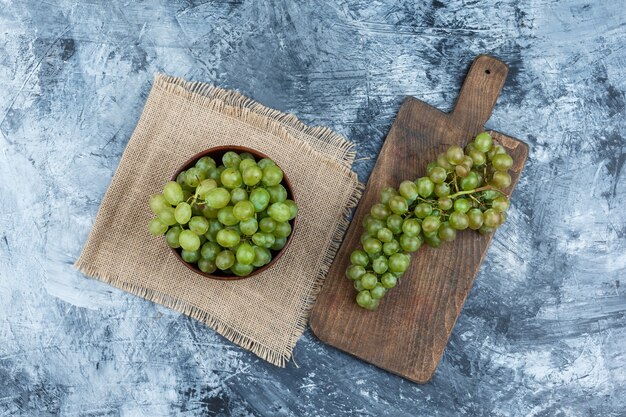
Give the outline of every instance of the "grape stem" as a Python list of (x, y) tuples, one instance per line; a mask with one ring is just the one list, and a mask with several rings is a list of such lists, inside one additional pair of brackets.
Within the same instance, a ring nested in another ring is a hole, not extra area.
[(466, 195), (475, 193), (478, 192), (491, 190), (489, 191), (496, 191), (502, 194), (504, 194), (500, 190), (494, 187), (490, 186), (483, 186), (485, 187), (480, 187), (472, 190), (462, 191), (460, 191), (454, 194), (447, 196), (452, 199), (462, 195)]

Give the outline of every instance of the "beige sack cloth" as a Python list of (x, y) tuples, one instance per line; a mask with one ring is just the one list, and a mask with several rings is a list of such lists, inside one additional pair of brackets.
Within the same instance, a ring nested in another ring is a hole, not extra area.
[[(285, 366), (298, 339), (304, 331), (311, 308), (348, 225), (347, 217), (359, 199), (362, 188), (351, 168), (355, 153), (352, 144), (327, 128), (307, 127), (294, 116), (267, 108), (238, 93), (202, 83), (191, 83), (177, 78), (158, 74), (142, 114), (102, 203), (85, 247), (75, 266), (84, 273), (129, 292), (183, 313), (205, 323), (227, 338), (275, 365)], [(163, 237), (153, 237), (148, 233), (147, 224), (153, 216), (148, 205), (149, 195), (159, 192), (178, 167), (197, 152), (219, 145), (241, 145), (256, 149), (272, 158), (286, 173), (292, 183), (299, 208), (298, 220), (290, 246), (273, 267), (258, 275), (235, 282), (215, 281), (193, 273), (178, 261), (167, 246)]]

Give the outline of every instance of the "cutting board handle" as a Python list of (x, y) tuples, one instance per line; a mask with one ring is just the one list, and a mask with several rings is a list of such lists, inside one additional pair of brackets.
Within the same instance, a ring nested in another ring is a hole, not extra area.
[(485, 124), (490, 117), (499, 95), (504, 85), (508, 72), (508, 68), (506, 64), (496, 58), (486, 55), (479, 55), (473, 62), (466, 77), (454, 108), (451, 114), (454, 123), (464, 128), (472, 135), (474, 135), (482, 131)]

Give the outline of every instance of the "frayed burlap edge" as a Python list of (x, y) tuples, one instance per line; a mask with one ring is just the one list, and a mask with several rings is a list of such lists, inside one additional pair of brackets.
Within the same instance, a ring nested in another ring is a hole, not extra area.
[[(83, 257), (84, 251), (74, 265), (80, 272), (130, 293), (184, 314), (205, 324), (229, 340), (276, 366), (285, 367), (292, 356), (295, 345), (305, 330), (314, 303), (323, 285), (324, 280), (340, 247), (349, 224), (353, 209), (357, 206), (364, 189), (364, 184), (360, 183), (356, 175), (351, 169), (356, 153), (354, 144), (326, 127), (310, 127), (301, 122), (295, 115), (285, 113), (266, 107), (235, 91), (223, 89), (210, 84), (199, 82), (190, 82), (180, 78), (157, 73), (154, 82), (154, 87), (230, 117), (234, 117), (252, 126), (265, 130), (280, 138), (288, 136), (294, 138), (284, 126), (311, 137), (338, 150), (337, 154), (326, 155), (336, 161), (354, 181), (354, 187), (335, 229), (312, 286), (306, 297), (289, 342), (282, 353), (264, 345), (224, 323), (217, 318), (190, 303), (160, 292), (127, 282), (118, 276), (111, 277), (102, 275), (97, 267), (88, 264)], [(317, 152), (310, 143), (305, 143), (309, 151)]]

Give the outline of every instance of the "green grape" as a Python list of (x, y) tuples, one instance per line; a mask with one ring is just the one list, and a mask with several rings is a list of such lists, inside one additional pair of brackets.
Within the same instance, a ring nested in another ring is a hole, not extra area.
[(383, 204), (387, 204), (391, 197), (398, 195), (398, 193), (396, 189), (392, 187), (387, 186), (382, 189), (380, 193), (380, 202)]
[(291, 215), (291, 211), (289, 207), (284, 203), (274, 203), (268, 207), (268, 215), (278, 222), (284, 222), (288, 221)]
[(221, 246), (225, 248), (230, 248), (234, 247), (240, 243), (240, 235), (237, 231), (233, 229), (228, 228), (226, 229), (222, 229), (218, 231), (216, 237), (217, 243)]
[(442, 168), (449, 172), (453, 170), (453, 165), (451, 165), (448, 161), (446, 157), (446, 154), (442, 153), (438, 155), (437, 160), (437, 165)]
[(236, 260), (240, 263), (246, 265), (251, 265), (254, 260), (255, 256), (255, 252), (252, 246), (248, 242), (244, 242), (237, 248), (236, 255)]
[(421, 226), (424, 233), (432, 233), (436, 231), (439, 227), (440, 226), (440, 222), (439, 218), (435, 216), (430, 215), (426, 217), (425, 217), (423, 221)]
[(206, 174), (207, 174), (212, 170), (216, 168), (216, 163), (212, 158), (208, 156), (205, 156), (201, 158), (196, 162), (195, 167), (197, 168)]
[(498, 197), (502, 195), (503, 194), (499, 191), (495, 190), (487, 190), (480, 193), (482, 194), (482, 198), (488, 201), (490, 201), (494, 200)]
[(285, 202), (287, 198), (287, 191), (285, 188), (282, 184), (276, 184), (278, 185), (271, 186), (266, 188), (270, 195), (270, 203), (283, 202)]
[(217, 187), (217, 183), (215, 180), (211, 179), (206, 179), (199, 183), (199, 184), (196, 189), (196, 194), (199, 198), (204, 199), (205, 199), (209, 191)]
[(393, 234), (398, 234), (402, 232), (403, 219), (402, 217), (396, 214), (392, 214), (387, 218), (386, 223), (387, 228), (392, 231)]
[(214, 261), (217, 255), (222, 249), (217, 243), (213, 242), (207, 242), (202, 245), (202, 246), (200, 250), (200, 254), (202, 258), (207, 260)]
[(463, 165), (457, 165), (455, 168), (455, 172), (458, 177), (463, 178), (467, 177), (469, 175), (470, 169)]
[(239, 154), (240, 157), (243, 163), (244, 160), (250, 160), (254, 161), (255, 159), (255, 158), (251, 153), (247, 152), (243, 152)]
[(400, 237), (399, 244), (403, 251), (411, 253), (418, 250), (422, 243), (421, 239), (417, 236), (411, 236), (404, 234)]
[(187, 170), (185, 174), (185, 183), (188, 187), (195, 188), (199, 185), (200, 182), (204, 180), (206, 176), (203, 171), (195, 167), (192, 167)]
[(264, 158), (257, 162), (257, 165), (262, 169), (264, 169), (269, 166), (274, 165), (275, 165), (274, 161), (268, 158)]
[(369, 237), (371, 238), (366, 239), (363, 245), (364, 250), (369, 254), (373, 254), (382, 251), (382, 243), (377, 239), (373, 238)]
[(226, 226), (232, 226), (236, 225), (239, 221), (234, 215), (233, 212), (233, 206), (228, 206), (221, 208), (218, 212), (218, 221)]
[(394, 235), (392, 231), (385, 227), (383, 227), (377, 231), (376, 237), (382, 242), (385, 243), (389, 242), (394, 239)]
[(468, 154), (472, 159), (473, 161), (473, 165), (476, 166), (481, 166), (486, 163), (486, 157), (485, 153), (480, 151), (476, 149), (472, 149)]
[[(239, 171), (242, 173), (242, 177), (245, 177), (244, 176), (245, 172), (248, 168), (254, 168), (252, 167), (258, 168), (260, 173), (259, 180), (260, 182), (260, 178), (262, 175), (262, 170), (259, 169), (254, 159), (242, 159), (238, 167)], [(259, 182), (257, 181), (256, 183), (252, 184), (247, 184), (244, 178), (244, 184), (249, 185), (254, 185)]]
[(471, 208), (471, 204), (470, 201), (464, 198), (460, 198), (456, 199), (453, 206), (454, 206), (454, 210), (463, 213), (467, 213), (467, 211)]
[(476, 171), (471, 171), (466, 177), (461, 179), (460, 181), (460, 185), (462, 190), (467, 191), (472, 190), (478, 187), (480, 182), (478, 173), (474, 172)]
[(252, 263), (252, 265), (258, 268), (270, 262), (272, 258), (271, 253), (267, 248), (260, 247), (253, 244), (253, 248), (255, 252), (255, 257)]
[(370, 292), (367, 290), (362, 290), (357, 294), (356, 299), (357, 304), (361, 307), (366, 308), (371, 305), (372, 299)]
[(440, 184), (436, 184), (434, 188), (435, 195), (440, 198), (449, 196), (451, 192), (450, 186), (446, 183), (442, 183)]
[(279, 184), (283, 179), (283, 172), (278, 166), (274, 165), (269, 165), (263, 169), (263, 176), (261, 182), (266, 186), (273, 186)]
[(477, 208), (472, 208), (474, 209), (470, 209), (467, 213), (468, 221), (468, 227), (473, 230), (478, 230), (483, 224), (483, 216), (481, 210)]
[(261, 212), (267, 208), (270, 201), (270, 196), (269, 192), (265, 189), (261, 188), (257, 188), (252, 190), (250, 194), (249, 200), (254, 206), (256, 212)]
[(375, 287), (378, 281), (377, 276), (371, 273), (367, 272), (361, 276), (360, 279), (362, 286), (366, 289), (370, 289)]
[(365, 309), (373, 311), (377, 310), (378, 307), (380, 303), (380, 299), (378, 299), (372, 298), (368, 304), (364, 307)]
[(187, 187), (185, 180), (186, 172), (187, 171), (183, 171), (179, 173), (176, 178), (176, 182), (183, 188)]
[(369, 233), (367, 232), (365, 232), (361, 235), (360, 240), (361, 246), (364, 242), (364, 241), (371, 237)]
[(199, 235), (200, 243), (201, 247), (204, 243), (206, 243), (208, 239), (207, 238), (204, 234), (203, 235)]
[(248, 199), (248, 194), (246, 190), (242, 188), (235, 188), (230, 191), (231, 196), (231, 200), (230, 200), (232, 204), (236, 204), (242, 201), (247, 201)]
[(500, 145), (495, 145), (487, 154), (487, 156), (491, 161), (496, 155), (501, 154), (506, 154), (506, 150)]
[(397, 277), (392, 273), (388, 272), (388, 273), (383, 274), (381, 278), (381, 283), (385, 288), (389, 289), (395, 287), (397, 284)]
[(494, 232), (495, 232), (496, 228), (494, 227), (488, 227), (484, 225), (479, 229), (479, 233), (482, 235), (490, 234)]
[(250, 219), (242, 221), (240, 221), (239, 226), (241, 233), (247, 236), (251, 236), (255, 233), (256, 233), (259, 227), (259, 225), (256, 219), (254, 218), (250, 218)]
[(392, 240), (392, 241), (384, 243), (383, 246), (383, 253), (388, 256), (390, 256), (395, 253), (397, 253), (400, 249), (400, 245), (398, 241), (396, 240)]
[(430, 215), (431, 214), (433, 209), (431, 205), (426, 203), (420, 203), (414, 208), (414, 213), (418, 218), (423, 219)]
[(411, 236), (417, 236), (421, 231), (421, 226), (418, 220), (414, 219), (407, 219), (403, 221), (402, 227), (402, 231), (404, 235)]
[(402, 273), (406, 271), (409, 267), (410, 259), (406, 254), (399, 253), (395, 253), (389, 257), (388, 261), (389, 271), (397, 273)]
[(171, 205), (176, 205), (183, 200), (184, 196), (182, 188), (177, 182), (173, 181), (168, 181), (170, 182), (166, 183), (163, 189), (163, 196), (167, 202)]
[(224, 270), (228, 269), (233, 265), (235, 261), (235, 257), (232, 251), (228, 250), (223, 250), (216, 256), (215, 263), (220, 270)]
[(405, 198), (400, 196), (395, 196), (390, 199), (388, 203), (389, 207), (393, 213), (400, 215), (406, 213), (408, 210), (408, 206), (407, 202)]
[(443, 211), (447, 211), (451, 209), (453, 205), (453, 201), (449, 197), (445, 197), (443, 198), (439, 198), (438, 203), (438, 207)]
[(506, 212), (508, 209), (510, 205), (509, 199), (505, 196), (499, 196), (492, 201), (492, 208), (502, 213)]
[(167, 208), (170, 208), (171, 206), (162, 194), (155, 194), (150, 197), (149, 204), (151, 210), (156, 216), (161, 211), (162, 211)]
[(419, 195), (422, 197), (426, 198), (432, 195), (434, 191), (434, 184), (432, 180), (431, 182), (431, 179), (427, 177), (422, 177), (417, 180), (416, 183), (418, 190)]
[(380, 252), (370, 253), (372, 254), (368, 253), (368, 258), (370, 259), (370, 263), (371, 262), (375, 259), (382, 255), (382, 252), (378, 251)]
[(378, 203), (373, 205), (370, 211), (370, 215), (375, 219), (384, 220), (388, 218), (391, 214), (390, 210), (386, 204)]
[(388, 268), (388, 262), (386, 257), (384, 256), (380, 256), (375, 259), (374, 259), (372, 263), (372, 270), (378, 274), (382, 274), (386, 272)]
[(286, 245), (287, 239), (286, 237), (275, 237), (274, 243), (270, 246), (270, 249), (276, 251), (280, 250), (281, 249)]
[(455, 240), (456, 236), (456, 230), (448, 223), (450, 222), (445, 222), (440, 225), (437, 236), (443, 241), (449, 242)]
[(254, 269), (253, 265), (249, 264), (243, 264), (239, 262), (235, 262), (230, 268), (233, 273), (238, 276), (246, 276), (250, 274)]
[(430, 171), (429, 176), (429, 177), (433, 183), (438, 184), (443, 184), (446, 179), (448, 174), (444, 168), (437, 166)]
[(404, 197), (406, 200), (413, 201), (417, 198), (418, 194), (418, 189), (417, 185), (413, 182), (409, 180), (406, 180), (400, 183), (399, 192), (400, 196)]
[(201, 216), (193, 216), (189, 221), (189, 229), (193, 232), (198, 235), (203, 235), (208, 232), (209, 226), (209, 221), (205, 218)]
[(149, 223), (149, 230), (152, 235), (157, 236), (162, 235), (167, 232), (168, 228), (168, 225), (164, 224), (159, 218), (153, 218)]
[(438, 166), (436, 162), (431, 162), (427, 164), (426, 168), (426, 172), (427, 176), (430, 176), (431, 173), (434, 168)]
[(179, 236), (182, 230), (183, 229), (179, 226), (173, 226), (167, 231), (166, 236), (166, 241), (169, 247), (174, 248), (179, 248), (180, 246), (179, 240)]
[(214, 261), (201, 258), (197, 261), (198, 267), (202, 272), (209, 274), (211, 274), (217, 270), (217, 268)]
[(282, 222), (277, 224), (275, 228), (273, 233), (275, 237), (280, 238), (284, 238), (288, 237), (291, 233), (292, 229), (291, 225), (287, 222)]
[(181, 202), (176, 206), (174, 214), (176, 222), (182, 225), (188, 223), (192, 215), (192, 208), (187, 202)]
[(298, 208), (295, 202), (296, 201), (290, 200), (292, 199), (288, 199), (283, 202), (290, 208), (290, 216), (289, 220), (295, 219), (294, 218), (297, 216), (298, 212)]
[(200, 245), (200, 240), (199, 236), (194, 233), (190, 230), (182, 230), (179, 235), (179, 241), (180, 245), (184, 250), (189, 251), (195, 251), (199, 249)]
[(206, 196), (205, 201), (208, 206), (215, 209), (220, 209), (228, 205), (230, 201), (231, 195), (229, 191), (221, 187), (220, 187), (210, 190)]
[(351, 253), (350, 259), (352, 264), (354, 265), (358, 265), (364, 267), (368, 265), (369, 261), (369, 259), (367, 255), (368, 254), (361, 250), (356, 250)]
[(465, 230), (469, 225), (469, 218), (467, 214), (456, 211), (450, 214), (449, 220), (450, 226), (456, 230)]
[(221, 171), (217, 168), (210, 170), (206, 177), (209, 179), (213, 179), (220, 187), (220, 177)]
[(268, 236), (274, 236), (270, 234), (262, 232), (256, 232), (251, 238), (254, 244), (260, 247), (269, 248), (274, 242), (269, 240)]
[(499, 211), (492, 209), (487, 209), (483, 214), (483, 226), (489, 228), (496, 228), (500, 224), (501, 218), (501, 214)]
[(474, 140), (474, 148), (481, 152), (485, 153), (489, 151), (492, 147), (493, 140), (491, 136), (488, 132), (481, 132)]
[(364, 290), (364, 287), (363, 287), (360, 279), (356, 280), (354, 280), (353, 285), (356, 291), (359, 292)]
[(465, 155), (461, 164), (461, 165), (465, 167), (468, 171), (472, 169), (473, 165), (473, 160), (470, 156), (466, 155)]
[(381, 299), (385, 295), (387, 290), (386, 289), (381, 283), (377, 283), (375, 287), (374, 288), (370, 290), (370, 294), (373, 299)]
[(346, 269), (346, 275), (349, 279), (354, 280), (360, 279), (366, 272), (365, 268), (363, 266), (357, 265), (352, 265)]
[(200, 251), (198, 250), (191, 251), (183, 249), (181, 252), (181, 256), (184, 261), (188, 263), (193, 263), (197, 262), (200, 258)]
[(426, 244), (431, 247), (436, 248), (440, 247), (440, 246), (442, 242), (440, 238), (439, 238), (437, 234), (435, 234), (431, 236), (426, 236), (425, 239)]
[(493, 174), (491, 182), (492, 185), (501, 190), (505, 189), (510, 185), (512, 180), (511, 179), (510, 175), (506, 172), (501, 171), (497, 171), (493, 173)]
[(241, 158), (236, 152), (232, 151), (227, 151), (222, 157), (222, 162), (225, 167), (230, 168), (238, 168), (241, 161)]
[(161, 222), (168, 226), (171, 226), (176, 224), (175, 213), (175, 209), (172, 207), (166, 207), (158, 213), (157, 212), (157, 216)]
[(266, 233), (270, 233), (274, 231), (278, 223), (273, 219), (270, 217), (266, 217), (262, 219), (261, 219), (259, 223), (259, 227), (261, 231)]
[(210, 241), (215, 242), (216, 238), (217, 232), (223, 228), (223, 226), (219, 220), (217, 219), (209, 219), (209, 228), (207, 232), (205, 233), (205, 237)]
[[(235, 218), (240, 221), (244, 221), (252, 218), (255, 214), (255, 210), (254, 206), (251, 202), (247, 201), (241, 201), (236, 203), (232, 210), (232, 213)], [(219, 212), (218, 215), (219, 217)]]
[(220, 174), (220, 180), (223, 186), (229, 189), (234, 189), (232, 188), (240, 187), (242, 183), (242, 176), (240, 172), (235, 168), (227, 168)]
[(446, 154), (446, 159), (450, 164), (455, 165), (461, 164), (463, 162), (464, 152), (462, 148), (458, 146), (450, 146), (446, 151), (445, 156)]

